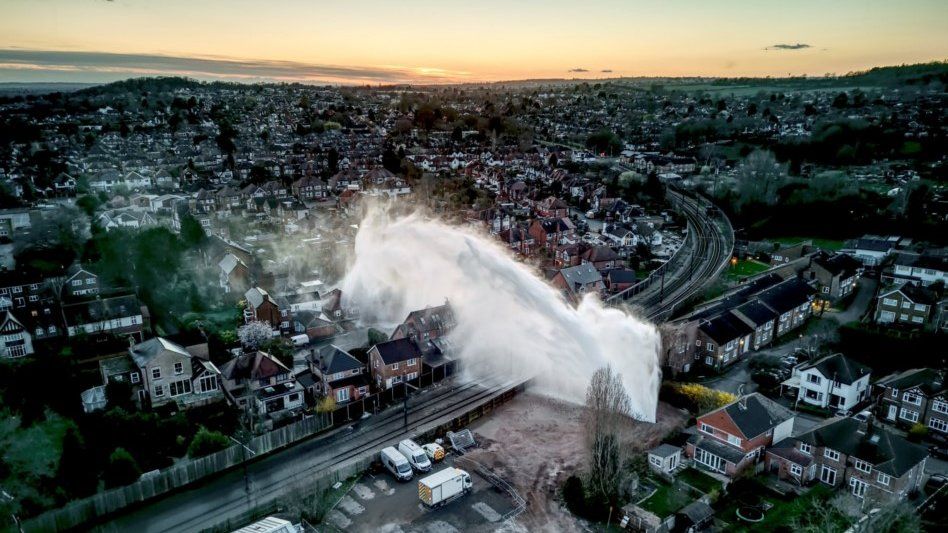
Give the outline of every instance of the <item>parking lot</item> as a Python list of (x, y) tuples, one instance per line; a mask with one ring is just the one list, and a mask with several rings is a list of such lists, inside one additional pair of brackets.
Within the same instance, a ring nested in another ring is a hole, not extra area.
[[(375, 531), (391, 533), (452, 533), (462, 531), (517, 531), (511, 522), (503, 523), (502, 516), (514, 509), (514, 504), (506, 493), (499, 490), (475, 472), (465, 468), (471, 474), (474, 490), (437, 509), (428, 509), (420, 502), (418, 494), (418, 480), (454, 464), (454, 457), (450, 455), (441, 462), (436, 464), (430, 473), (416, 474), (410, 482), (399, 482), (386, 471), (364, 474), (326, 517), (325, 524), (342, 531)], [(465, 467), (459, 463), (458, 468)]]

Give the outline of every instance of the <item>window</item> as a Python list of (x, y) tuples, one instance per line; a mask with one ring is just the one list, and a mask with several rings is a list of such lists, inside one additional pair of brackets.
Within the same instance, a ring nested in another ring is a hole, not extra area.
[(923, 312), (927, 311), (927, 305), (923, 304), (915, 304), (914, 309), (916, 311)]
[(898, 304), (897, 300), (892, 298), (885, 298), (883, 299), (883, 303), (884, 305), (893, 306), (897, 306)]
[(8, 353), (9, 357), (21, 357), (26, 355), (25, 345), (14, 345), (12, 346), (7, 346)]
[(12, 288), (12, 292), (15, 294), (23, 293), (22, 292), (22, 286), (15, 286)]
[(95, 282), (95, 278), (90, 278), (92, 277), (85, 279), (85, 284), (88, 285), (93, 285)]
[(218, 390), (218, 384), (217, 380), (215, 376), (205, 376), (200, 379), (199, 383), (201, 392), (208, 392)]
[(918, 421), (919, 415), (917, 411), (909, 410), (903, 407), (900, 411), (900, 418), (914, 423)]
[(177, 396), (191, 392), (191, 382), (186, 379), (174, 382), (170, 384), (170, 394), (172, 397)]
[(877, 480), (881, 485), (888, 486), (890, 482), (891, 477), (888, 475), (880, 472), (879, 474), (878, 472)]
[(153, 368), (152, 371), (152, 378), (155, 379), (160, 379), (161, 377), (161, 369), (159, 368)]
[(790, 472), (792, 476), (799, 476), (802, 474), (803, 468), (799, 465), (795, 464), (791, 464), (790, 467)]
[(38, 301), (39, 297), (36, 295), (31, 295), (27, 298), (30, 302), (34, 302)]
[(834, 468), (823, 465), (821, 471), (820, 480), (824, 483), (833, 486), (835, 485), (837, 471)]
[(159, 398), (164, 396), (164, 389), (162, 385), (156, 385), (154, 388), (154, 397)]
[(727, 439), (728, 443), (736, 446), (740, 446), (741, 444), (741, 439), (738, 437), (728, 434)]
[(80, 279), (75, 279), (71, 281), (71, 285), (75, 287), (81, 286), (82, 284), (82, 280)]
[(712, 435), (714, 434), (714, 429), (710, 426), (704, 423), (700, 423), (700, 430), (705, 433)]
[(840, 457), (838, 452), (834, 450), (825, 447), (824, 452), (824, 457), (836, 461), (838, 461)]
[(892, 396), (893, 398), (897, 398), (899, 394), (899, 389), (895, 388), (893, 388), (892, 391)]
[(921, 398), (919, 395), (907, 392), (903, 396), (903, 400), (906, 402), (916, 406), (921, 405)]
[(707, 349), (707, 351), (712, 352), (714, 351), (715, 347), (713, 343), (708, 343), (706, 347)]
[(15, 301), (16, 306), (21, 306), (25, 305), (25, 299), (22, 297), (17, 297), (16, 296)]
[(871, 473), (872, 467), (870, 463), (858, 459), (854, 459), (854, 465), (855, 469), (861, 472), (866, 473)]
[(807, 374), (807, 381), (811, 383), (819, 385), (822, 381), (821, 377), (815, 374)]
[(130, 375), (130, 379), (131, 383), (135, 384), (140, 382), (140, 376), (138, 372), (132, 372)]
[(924, 321), (923, 317), (917, 316), (913, 316), (911, 320), (914, 323), (923, 323)]
[(412, 372), (405, 375), (405, 380), (408, 381), (413, 380), (417, 378), (418, 374), (417, 372)]
[(406, 361), (406, 366), (410, 367), (415, 365), (416, 363), (416, 358), (411, 358)]
[(932, 404), (932, 410), (944, 414), (948, 414), (948, 403), (940, 400), (935, 400)]
[(863, 498), (865, 494), (868, 484), (860, 479), (851, 476), (850, 481), (850, 486), (852, 490), (852, 494), (858, 498)]
[(174, 363), (174, 372), (177, 376), (183, 373), (183, 363), (181, 362), (178, 362)]
[(931, 417), (928, 422), (929, 427), (943, 433), (948, 433), (948, 422), (942, 419), (934, 417)]
[(399, 363), (396, 362), (391, 365), (391, 369), (394, 370), (398, 370), (399, 368)]
[(803, 453), (807, 454), (811, 454), (811, 447), (809, 444), (800, 442), (800, 451)]
[(903, 301), (902, 306), (903, 309), (907, 309), (911, 308), (912, 304), (911, 302), (907, 301)]
[(350, 396), (348, 387), (345, 388), (338, 389), (334, 392), (336, 392), (336, 402), (344, 402), (349, 401)]

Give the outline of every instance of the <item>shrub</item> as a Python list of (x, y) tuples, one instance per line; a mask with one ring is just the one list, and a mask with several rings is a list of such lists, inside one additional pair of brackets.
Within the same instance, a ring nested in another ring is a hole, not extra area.
[(127, 485), (137, 480), (142, 474), (137, 462), (131, 454), (122, 447), (115, 449), (109, 457), (109, 461), (103, 476), (107, 487), (110, 488)]
[(577, 475), (572, 475), (565, 480), (562, 489), (562, 495), (566, 506), (569, 511), (575, 515), (580, 516), (585, 515), (586, 507), (584, 487), (581, 479)]
[(686, 409), (693, 413), (704, 413), (736, 401), (738, 397), (733, 394), (713, 389), (694, 383), (683, 383), (669, 382), (662, 385), (659, 398), (674, 406)]
[(908, 431), (908, 440), (915, 442), (919, 442), (928, 435), (928, 428), (924, 425), (920, 423), (914, 423)]
[(202, 426), (198, 431), (192, 440), (188, 448), (188, 457), (195, 458), (205, 456), (225, 449), (229, 447), (231, 443), (228, 437), (218, 432), (209, 430)]

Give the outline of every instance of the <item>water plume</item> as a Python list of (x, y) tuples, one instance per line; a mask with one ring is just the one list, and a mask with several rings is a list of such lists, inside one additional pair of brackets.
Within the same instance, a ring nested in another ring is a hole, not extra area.
[(474, 379), (490, 376), (534, 377), (538, 392), (567, 401), (582, 403), (591, 374), (598, 368), (608, 364), (621, 374), (636, 418), (654, 422), (661, 374), (658, 363), (659, 335), (653, 325), (617, 309), (606, 307), (594, 296), (588, 295), (575, 307), (568, 304), (556, 289), (540, 278), (531, 267), (516, 261), (498, 242), (470, 228), (453, 226), (420, 215), (394, 216), (379, 208), (369, 208), (355, 239), (354, 258), (341, 285), (348, 305), (358, 306), (367, 322), (389, 325), (400, 323), (410, 311), (450, 301), (458, 324), (449, 336), (467, 377)]

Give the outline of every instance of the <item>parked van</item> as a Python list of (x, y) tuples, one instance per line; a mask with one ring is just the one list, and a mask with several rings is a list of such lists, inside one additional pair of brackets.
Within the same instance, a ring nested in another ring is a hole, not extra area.
[(432, 464), (424, 450), (411, 439), (406, 439), (399, 442), (398, 447), (398, 451), (407, 458), (412, 467), (421, 472), (427, 472), (431, 470)]
[(423, 444), (422, 448), (426, 453), (429, 459), (433, 462), (438, 462), (445, 458), (445, 453), (444, 448), (440, 445), (436, 443)]
[(309, 343), (309, 339), (308, 335), (304, 334), (300, 334), (291, 337), (291, 340), (294, 346), (298, 346), (297, 347), (305, 345)]
[(380, 454), (380, 459), (384, 467), (392, 473), (395, 478), (401, 481), (406, 481), (411, 480), (413, 475), (411, 466), (405, 456), (393, 447), (385, 447)]

